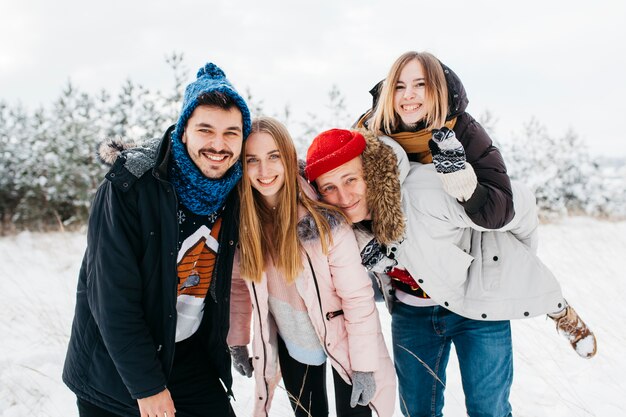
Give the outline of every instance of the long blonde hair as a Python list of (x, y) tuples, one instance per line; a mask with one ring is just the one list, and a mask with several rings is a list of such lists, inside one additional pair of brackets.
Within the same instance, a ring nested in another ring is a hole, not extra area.
[(445, 123), (448, 112), (448, 90), (442, 66), (438, 59), (430, 53), (410, 51), (401, 55), (392, 65), (386, 78), (383, 83), (376, 107), (373, 111), (372, 119), (369, 123), (368, 128), (377, 134), (390, 134), (396, 131), (400, 123), (400, 119), (394, 108), (394, 99), (395, 89), (402, 70), (409, 61), (416, 60), (421, 64), (425, 74), (427, 109), (425, 123), (428, 130), (442, 127)]
[(242, 152), (242, 159), (244, 174), (238, 186), (241, 205), (241, 213), (239, 229), (240, 259), (241, 275), (246, 279), (260, 283), (266, 263), (265, 257), (270, 256), (277, 270), (281, 272), (287, 282), (293, 282), (303, 268), (300, 243), (297, 232), (299, 202), (311, 215), (319, 232), (323, 253), (328, 254), (328, 245), (332, 243), (330, 225), (320, 211), (331, 210), (342, 215), (333, 207), (309, 198), (301, 189), (298, 179), (298, 167), (297, 154), (292, 138), (284, 125), (272, 117), (260, 117), (252, 121), (251, 133), (267, 133), (275, 140), (284, 168), (285, 182), (278, 195), (278, 205), (274, 208), (268, 207), (261, 195), (253, 188), (247, 173), (247, 165), (245, 155), (245, 141)]

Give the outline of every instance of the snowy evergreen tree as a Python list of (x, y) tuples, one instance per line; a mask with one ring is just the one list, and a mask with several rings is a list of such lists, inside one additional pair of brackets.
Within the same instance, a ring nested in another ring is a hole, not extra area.
[(48, 115), (42, 108), (31, 117), (32, 123), (29, 137), (24, 139), (28, 146), (23, 150), (26, 156), (20, 165), (20, 174), (18, 178), (26, 180), (18, 184), (18, 188), (21, 192), (21, 198), (13, 216), (13, 221), (19, 225), (29, 225), (41, 228), (56, 224), (65, 225), (84, 222), (87, 216), (90, 200), (97, 183), (102, 177), (103, 170), (96, 160), (95, 150), (100, 135), (93, 121), (96, 117), (93, 100), (86, 94), (76, 90), (72, 84), (68, 83), (61, 96), (54, 104)]
[(497, 119), (490, 110), (486, 110), (478, 116), (478, 121), (492, 139), (495, 140), (495, 127), (498, 121)]
[(505, 147), (504, 155), (511, 178), (520, 180), (529, 186), (534, 192), (541, 212), (549, 216), (563, 215), (567, 213), (563, 197), (558, 191), (561, 187), (561, 180), (558, 176), (558, 166), (556, 162), (560, 157), (553, 154), (557, 149), (555, 141), (547, 132), (545, 126), (533, 119), (524, 126), (522, 136), (516, 137), (509, 147)]
[(166, 124), (175, 122), (178, 116), (183, 98), (185, 88), (189, 80), (188, 70), (184, 63), (184, 54), (174, 52), (164, 58), (170, 68), (174, 78), (174, 84), (172, 89), (165, 92), (157, 90), (156, 94), (159, 98), (160, 108), (155, 110), (164, 118)]
[(0, 220), (6, 230), (14, 227), (42, 229), (84, 223), (87, 217), (91, 199), (98, 184), (102, 181), (106, 168), (97, 159), (97, 147), (104, 139), (117, 137), (126, 140), (139, 141), (161, 135), (166, 128), (176, 121), (187, 77), (184, 72), (182, 55), (174, 53), (165, 59), (174, 73), (174, 88), (167, 92), (157, 91), (153, 92), (129, 79), (125, 82), (118, 93), (113, 95), (105, 91), (91, 96), (77, 90), (71, 82), (67, 83), (60, 96), (49, 108), (41, 108), (31, 113), (18, 105), (12, 107), (0, 101)]
[(606, 204), (606, 214), (611, 217), (615, 218), (626, 219), (626, 158), (622, 158), (618, 167), (609, 167), (605, 168), (604, 172), (606, 196), (608, 200)]
[[(0, 221), (4, 224), (10, 224), (12, 214), (19, 200), (19, 193), (17, 189), (16, 170), (17, 155), (15, 155), (17, 148), (15, 141), (18, 139), (12, 136), (14, 131), (24, 130), (23, 126), (19, 126), (20, 123), (16, 123), (16, 119), (21, 121), (24, 125), (26, 117), (22, 112), (20, 108), (13, 110), (8, 107), (6, 103), (0, 101)], [(16, 116), (15, 111), (21, 114)]]
[(13, 223), (16, 219), (16, 215), (23, 200), (29, 196), (35, 179), (30, 174), (30, 166), (32, 162), (32, 156), (37, 150), (37, 142), (35, 138), (36, 126), (42, 118), (42, 110), (37, 111), (31, 116), (20, 104), (11, 109), (3, 105), (0, 127), (0, 141), (2, 148), (1, 154), (3, 175), (0, 179), (0, 187), (2, 218), (5, 228), (11, 229), (14, 227)]
[[(51, 106), (29, 111), (20, 105), (10, 105), (0, 100), (0, 220), (3, 232), (26, 228), (43, 229), (85, 224), (91, 199), (107, 168), (97, 160), (97, 147), (104, 139), (115, 138), (138, 142), (148, 138), (159, 137), (177, 118), (185, 87), (190, 77), (183, 64), (183, 55), (174, 53), (165, 58), (174, 75), (174, 84), (172, 89), (151, 91), (129, 79), (113, 94), (106, 91), (91, 95), (81, 92), (69, 81)], [(591, 156), (586, 145), (574, 131), (568, 131), (561, 138), (549, 135), (544, 125), (533, 119), (523, 127), (523, 133), (509, 142), (495, 142), (501, 148), (511, 177), (528, 184), (535, 193), (543, 218), (571, 214), (584, 214), (606, 217), (626, 217), (626, 168), (623, 163), (612, 165), (600, 162)], [(283, 114), (268, 114), (283, 122), (293, 136), (299, 156), (304, 157), (307, 148), (314, 136), (329, 128), (348, 128), (355, 119), (347, 112), (345, 97), (335, 84), (328, 93), (328, 101), (322, 113), (308, 113), (305, 120), (293, 120), (290, 105), (285, 105)], [(247, 100), (254, 117), (266, 114), (264, 100), (255, 96), (247, 89)], [(479, 120), (493, 138), (496, 119), (487, 111)]]
[(585, 142), (574, 132), (570, 130), (562, 137), (551, 136), (544, 125), (533, 119), (524, 126), (523, 134), (512, 141), (500, 144), (510, 176), (527, 184), (535, 193), (540, 210), (543, 216), (548, 218), (570, 214), (610, 215), (607, 204), (611, 198), (605, 179), (597, 164), (591, 156)]
[(332, 85), (331, 89), (328, 92), (328, 101), (325, 106), (325, 112), (323, 112), (321, 118), (318, 114), (311, 112), (308, 113), (306, 120), (300, 123), (301, 130), (294, 136), (295, 145), (299, 155), (305, 155), (308, 147), (315, 136), (324, 131), (333, 128), (350, 128), (353, 122), (352, 117), (348, 112), (345, 102), (345, 97), (336, 85)]

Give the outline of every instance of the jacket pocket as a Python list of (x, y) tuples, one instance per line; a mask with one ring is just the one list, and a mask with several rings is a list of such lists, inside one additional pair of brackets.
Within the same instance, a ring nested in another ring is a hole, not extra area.
[(500, 252), (500, 245), (498, 242), (498, 238), (501, 233), (497, 232), (482, 232), (481, 241), (482, 265), (482, 275), (481, 280), (483, 289), (486, 293), (500, 289), (502, 276), (502, 255)]

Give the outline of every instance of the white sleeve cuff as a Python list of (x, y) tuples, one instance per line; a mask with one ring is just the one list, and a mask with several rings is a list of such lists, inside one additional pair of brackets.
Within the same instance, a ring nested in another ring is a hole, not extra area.
[(465, 165), (465, 169), (459, 170), (455, 172), (443, 174), (438, 174), (442, 181), (444, 190), (450, 195), (462, 202), (467, 201), (473, 194), (478, 184), (476, 175), (471, 165), (466, 162)]

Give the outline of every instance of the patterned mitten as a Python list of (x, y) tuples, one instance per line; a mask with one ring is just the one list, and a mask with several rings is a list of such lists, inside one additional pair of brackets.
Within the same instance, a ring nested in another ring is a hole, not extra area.
[(397, 261), (387, 256), (386, 252), (383, 246), (378, 243), (375, 239), (371, 239), (361, 250), (361, 256), (362, 264), (368, 271), (380, 273), (386, 273), (393, 267), (397, 265)]
[(429, 142), (429, 146), (433, 158), (433, 162), (436, 170), (440, 175), (445, 191), (450, 195), (460, 201), (466, 201), (471, 197), (475, 190), (477, 185), (477, 178), (471, 165), (466, 162), (465, 150), (456, 137), (454, 131), (444, 127), (441, 129), (433, 129), (432, 134), (432, 138)]
[(466, 160), (465, 151), (462, 145), (457, 139), (453, 130), (444, 127), (441, 129), (432, 129), (432, 138), (429, 142), (429, 146), (433, 157), (433, 162), (437, 171), (443, 174), (452, 173), (464, 169)]

